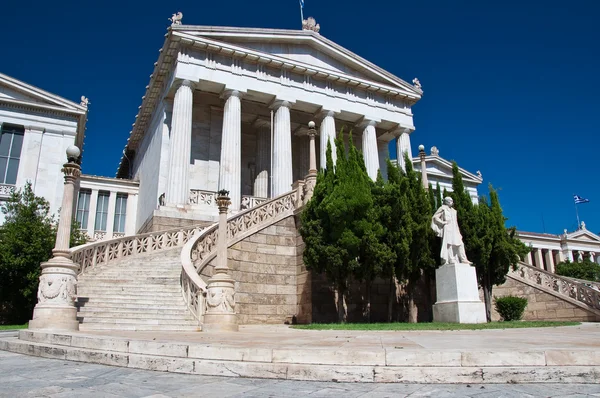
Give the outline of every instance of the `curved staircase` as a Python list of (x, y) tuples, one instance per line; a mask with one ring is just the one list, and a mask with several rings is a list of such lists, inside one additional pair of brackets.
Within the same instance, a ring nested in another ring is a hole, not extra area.
[(88, 273), (81, 275), (78, 282), (78, 316), (81, 331), (96, 330), (129, 330), (194, 331), (198, 330), (198, 323), (189, 312), (181, 294), (180, 277), (181, 271), (179, 247), (158, 253), (148, 253), (132, 257), (121, 258), (106, 266), (96, 267)]

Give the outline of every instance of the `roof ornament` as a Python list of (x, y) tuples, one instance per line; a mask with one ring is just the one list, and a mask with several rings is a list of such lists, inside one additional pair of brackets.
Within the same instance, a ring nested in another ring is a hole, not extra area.
[(81, 98), (80, 105), (87, 109), (90, 103), (88, 98), (84, 96), (81, 96)]
[(412, 81), (415, 88), (419, 89), (417, 90), (422, 90), (422, 86), (418, 78), (414, 78)]
[(581, 228), (579, 229), (583, 230), (586, 230), (586, 225), (584, 221), (581, 221)]
[(174, 13), (171, 18), (167, 18), (172, 22), (172, 25), (179, 25), (183, 24), (181, 23), (183, 16), (182, 12), (177, 12), (176, 14)]
[(317, 33), (319, 33), (320, 29), (320, 25), (316, 23), (316, 22), (315, 18), (311, 17), (307, 17), (309, 18), (303, 20), (302, 23), (302, 29), (304, 30), (308, 30), (313, 31)]
[(482, 177), (483, 179), (482, 174), (480, 170), (477, 170), (476, 174), (478, 177), (482, 179)]
[(439, 156), (439, 151), (437, 147), (436, 146), (432, 146), (434, 147), (431, 147), (430, 152), (432, 156)]

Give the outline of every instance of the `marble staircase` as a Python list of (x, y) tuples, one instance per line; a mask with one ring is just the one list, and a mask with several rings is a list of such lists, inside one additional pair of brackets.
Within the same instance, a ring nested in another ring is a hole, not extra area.
[(180, 281), (181, 269), (180, 257), (181, 247), (168, 250), (115, 259), (106, 265), (95, 267), (88, 272), (79, 276), (78, 287), (78, 316), (81, 331), (104, 330), (166, 331), (194, 331), (199, 330), (198, 324), (187, 308), (182, 297)]

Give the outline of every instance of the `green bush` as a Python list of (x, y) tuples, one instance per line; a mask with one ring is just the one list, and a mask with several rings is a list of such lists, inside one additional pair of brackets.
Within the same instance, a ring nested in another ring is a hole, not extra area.
[(495, 308), (504, 321), (509, 321), (520, 320), (527, 305), (527, 299), (519, 297), (513, 296), (506, 296), (502, 297), (494, 297)]
[(556, 274), (563, 276), (591, 281), (600, 282), (600, 266), (597, 264), (587, 259), (581, 262), (573, 262), (567, 261), (557, 264), (556, 269)]

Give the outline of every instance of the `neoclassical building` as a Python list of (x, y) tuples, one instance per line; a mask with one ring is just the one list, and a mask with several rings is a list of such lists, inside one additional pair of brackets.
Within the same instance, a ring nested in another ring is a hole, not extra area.
[(422, 97), (421, 86), (417, 79), (410, 84), (320, 35), (316, 26), (296, 30), (174, 25), (168, 31), (127, 143), (117, 176), (139, 181), (136, 230), (141, 232), (216, 220), (215, 193), (221, 189), (230, 191), (233, 212), (290, 191), (294, 181), (305, 177), (308, 171), (308, 140), (306, 136), (308, 121), (316, 121), (320, 135), (317, 145), (317, 162), (324, 168), (327, 144), (343, 129), (352, 132), (356, 146), (363, 151), (367, 172), (374, 179), (380, 167), (384, 175), (389, 143), (398, 137), (399, 154), (410, 150), (410, 133), (415, 130), (411, 107)]

